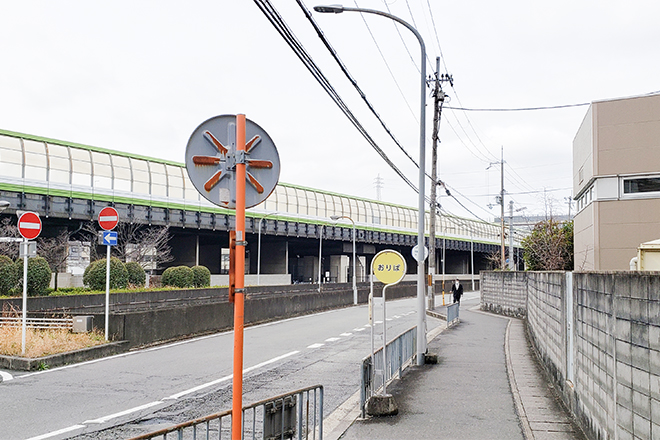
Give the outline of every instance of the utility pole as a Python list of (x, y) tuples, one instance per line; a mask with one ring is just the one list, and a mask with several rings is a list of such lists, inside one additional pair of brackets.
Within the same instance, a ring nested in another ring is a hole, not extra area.
[(436, 270), (435, 236), (436, 222), (436, 210), (439, 205), (436, 201), (437, 195), (437, 186), (442, 183), (437, 179), (437, 146), (439, 139), (439, 127), (442, 108), (446, 96), (442, 89), (441, 84), (442, 81), (449, 81), (453, 87), (453, 78), (449, 75), (439, 73), (440, 69), (440, 58), (436, 57), (436, 63), (434, 97), (434, 113), (433, 124), (432, 147), (432, 164), (430, 198), (429, 252), (428, 281), (427, 308), (431, 310), (435, 308), (434, 285)]
[(501, 216), (501, 269), (504, 270), (506, 269), (505, 254), (505, 238), (504, 233), (505, 229), (504, 224), (504, 192), (505, 194), (504, 185), (504, 170), (503, 149), (503, 145), (501, 148), (501, 190), (500, 194)]
[[(501, 209), (501, 218), (500, 216), (501, 230), (500, 234), (501, 236), (501, 270), (506, 270), (505, 254), (504, 217), (504, 196), (505, 192), (504, 187), (504, 170), (503, 149), (503, 145), (501, 148), (501, 162), (491, 162), (487, 169), (489, 169), (491, 166), (499, 164), (501, 173), (501, 188), (498, 202), (499, 202)], [(493, 207), (490, 204), (489, 207)]]
[(513, 216), (514, 212), (513, 208), (514, 204), (513, 200), (510, 200), (509, 203), (510, 216), (509, 217), (509, 269), (514, 272), (515, 268), (515, 264), (513, 254)]

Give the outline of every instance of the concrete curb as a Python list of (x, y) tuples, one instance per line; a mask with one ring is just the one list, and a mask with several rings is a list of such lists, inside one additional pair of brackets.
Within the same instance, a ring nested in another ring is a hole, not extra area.
[(513, 367), (511, 360), (510, 339), (510, 331), (512, 319), (507, 317), (508, 321), (505, 334), (505, 352), (507, 371), (509, 382), (513, 396), (516, 412), (517, 413), (521, 424), (523, 435), (526, 440), (534, 440), (535, 438), (520, 395), (520, 391), (517, 385)]
[(0, 368), (22, 371), (33, 371), (45, 368), (52, 368), (74, 363), (77, 363), (114, 355), (128, 351), (129, 345), (129, 341), (118, 341), (74, 351), (46, 356), (37, 358), (29, 358), (10, 356), (0, 356)]

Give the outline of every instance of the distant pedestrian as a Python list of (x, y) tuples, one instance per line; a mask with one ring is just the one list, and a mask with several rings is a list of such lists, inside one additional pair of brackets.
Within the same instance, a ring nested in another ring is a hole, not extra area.
[(459, 280), (457, 279), (456, 279), (454, 284), (452, 284), (451, 292), (453, 293), (453, 302), (455, 303), (459, 303), (460, 305), (460, 299), (463, 294), (463, 287)]

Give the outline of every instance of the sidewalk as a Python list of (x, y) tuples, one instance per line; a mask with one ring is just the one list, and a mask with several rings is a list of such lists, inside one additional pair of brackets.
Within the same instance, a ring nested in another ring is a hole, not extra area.
[(444, 331), (428, 344), (429, 353), (438, 354), (438, 365), (411, 366), (402, 378), (388, 387), (388, 392), (394, 396), (399, 408), (399, 415), (355, 420), (347, 429), (342, 428), (343, 435), (327, 436), (344, 440), (367, 439), (381, 440), (414, 438), (418, 439), (479, 440), (515, 439), (528, 440), (584, 440), (581, 432), (573, 426), (544, 379), (526, 339), (523, 322), (517, 319), (510, 319), (469, 309), (474, 303), (461, 306), (460, 324)]

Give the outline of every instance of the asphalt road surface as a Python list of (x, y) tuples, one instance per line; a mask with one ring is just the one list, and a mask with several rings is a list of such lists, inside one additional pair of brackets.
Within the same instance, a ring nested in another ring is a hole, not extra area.
[[(78, 439), (121, 439), (153, 431), (191, 419), (231, 408), (231, 383), (233, 348), (233, 332), (225, 332), (79, 364), (33, 373), (3, 372), (4, 382), (0, 383), (0, 438), (5, 440)], [(359, 368), (361, 360), (369, 354), (371, 345), (367, 306), (357, 306), (245, 328), (243, 405), (320, 383), (325, 389), (324, 412), (326, 416), (357, 391), (359, 384)], [(416, 298), (387, 302), (388, 341), (417, 324)], [(438, 320), (427, 318), (429, 330), (441, 324)], [(375, 311), (376, 328), (380, 319), (382, 311)]]

